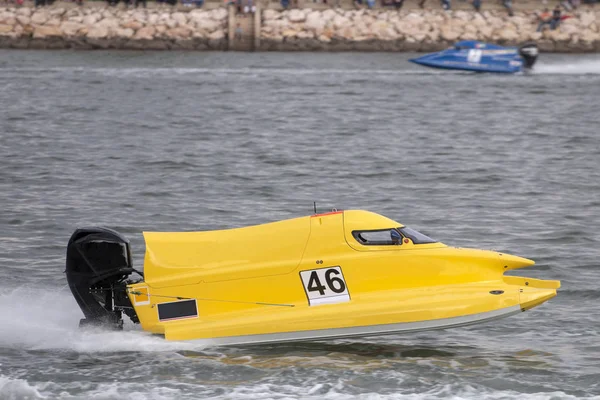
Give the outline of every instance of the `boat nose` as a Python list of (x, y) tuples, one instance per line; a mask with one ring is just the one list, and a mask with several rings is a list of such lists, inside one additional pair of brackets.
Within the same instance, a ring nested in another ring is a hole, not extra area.
[(499, 259), (502, 264), (503, 270), (506, 271), (514, 269), (523, 268), (531, 266), (536, 263), (532, 260), (525, 258), (508, 254), (503, 253), (499, 253)]

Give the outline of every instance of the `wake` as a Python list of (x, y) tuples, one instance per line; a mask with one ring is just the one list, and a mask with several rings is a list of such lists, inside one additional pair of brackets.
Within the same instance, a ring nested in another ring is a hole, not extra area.
[(0, 347), (33, 350), (63, 350), (79, 352), (108, 352), (141, 351), (160, 352), (186, 350), (203, 350), (201, 345), (183, 342), (170, 342), (141, 330), (140, 327), (126, 321), (123, 331), (79, 330), (78, 324), (83, 315), (67, 287), (53, 289), (23, 286), (15, 289), (0, 288), (0, 319), (7, 322), (0, 324)]
[(593, 60), (582, 60), (573, 62), (565, 60), (564, 61), (548, 63), (541, 62), (534, 66), (533, 70), (534, 74), (553, 74), (576, 75), (600, 75), (600, 59)]

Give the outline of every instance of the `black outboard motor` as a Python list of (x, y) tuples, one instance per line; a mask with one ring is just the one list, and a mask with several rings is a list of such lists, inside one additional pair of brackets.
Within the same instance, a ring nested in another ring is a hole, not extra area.
[(77, 302), (86, 317), (80, 321), (80, 327), (91, 325), (114, 329), (122, 329), (123, 323), (122, 316), (123, 312), (131, 318), (133, 322), (138, 323), (139, 321), (126, 292), (127, 279), (132, 272), (137, 272), (132, 267), (132, 262), (129, 241), (116, 231), (105, 228), (94, 227), (77, 229), (72, 235), (68, 243), (66, 262), (66, 272), (68, 284)]
[(519, 48), (519, 53), (523, 60), (524, 64), (524, 68), (531, 69), (535, 63), (537, 59), (539, 53), (537, 45), (534, 43), (526, 43)]

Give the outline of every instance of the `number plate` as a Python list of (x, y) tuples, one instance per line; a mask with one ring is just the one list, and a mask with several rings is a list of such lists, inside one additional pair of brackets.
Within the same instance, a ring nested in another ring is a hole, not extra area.
[(324, 304), (338, 303), (350, 301), (349, 292), (340, 266), (330, 267), (312, 270), (302, 271), (300, 273), (301, 278), (310, 306)]

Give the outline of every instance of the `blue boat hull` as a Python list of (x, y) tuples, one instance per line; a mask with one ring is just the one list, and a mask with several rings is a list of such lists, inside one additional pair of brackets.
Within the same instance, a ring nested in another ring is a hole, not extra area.
[(518, 48), (505, 47), (474, 41), (465, 41), (457, 43), (454, 47), (438, 52), (429, 54), (409, 60), (414, 63), (434, 68), (479, 72), (506, 73), (511, 74), (519, 72), (532, 67), (537, 57), (537, 47), (531, 44)]

